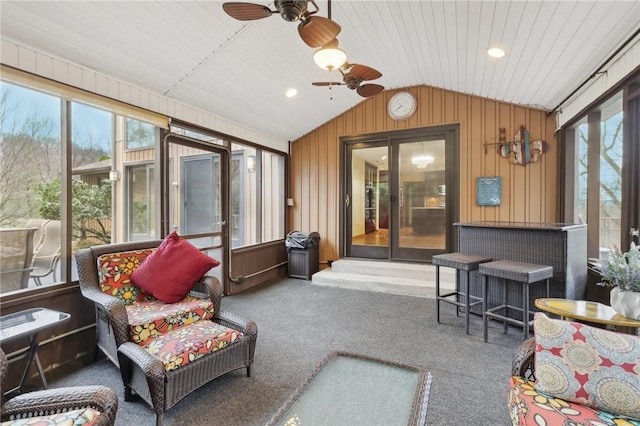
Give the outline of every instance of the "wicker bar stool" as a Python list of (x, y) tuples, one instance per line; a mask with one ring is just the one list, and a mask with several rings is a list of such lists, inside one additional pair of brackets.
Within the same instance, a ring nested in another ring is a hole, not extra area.
[[(499, 260), (490, 262), (479, 265), (479, 272), (482, 278), (483, 290), (483, 307), (484, 341), (488, 342), (488, 318), (495, 318), (503, 321), (504, 333), (507, 333), (508, 323), (523, 326), (523, 339), (529, 338), (529, 328), (531, 324), (529, 304), (529, 286), (534, 283), (546, 281), (546, 297), (549, 298), (549, 280), (553, 275), (553, 267), (549, 266), (509, 260)], [(502, 304), (489, 309), (488, 304), (489, 295), (488, 276), (504, 279), (502, 299)], [(522, 290), (522, 306), (515, 306), (508, 304), (509, 281), (521, 284)], [(522, 312), (522, 321), (509, 317), (509, 309)], [(503, 310), (504, 315), (497, 313)]]
[[(432, 256), (432, 262), (436, 267), (436, 302), (437, 322), (440, 323), (440, 302), (445, 302), (459, 307), (463, 307), (465, 311), (465, 328), (466, 334), (469, 334), (469, 313), (472, 306), (482, 303), (482, 298), (470, 295), (469, 287), (470, 283), (470, 272), (478, 269), (480, 264), (484, 262), (490, 262), (493, 258), (481, 256), (454, 252)], [(443, 294), (440, 293), (440, 266), (450, 267), (456, 269), (455, 291)], [(460, 288), (460, 278), (459, 273), (461, 270), (466, 272), (466, 288), (463, 293)], [(456, 316), (458, 316), (458, 308), (456, 308)], [(464, 297), (462, 302), (461, 300), (462, 295)], [(471, 299), (475, 300), (472, 303)]]

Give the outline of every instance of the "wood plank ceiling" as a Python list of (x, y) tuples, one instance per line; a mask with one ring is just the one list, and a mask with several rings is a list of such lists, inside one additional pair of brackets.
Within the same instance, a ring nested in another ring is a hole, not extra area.
[[(311, 50), (297, 35), (297, 23), (287, 23), (278, 14), (258, 21), (240, 22), (224, 13), (221, 1), (139, 1), (117, 2), (95, 1), (19, 1), (3, 0), (0, 4), (0, 33), (3, 39), (18, 42), (215, 114), (246, 127), (285, 141), (296, 139), (361, 102), (363, 98), (345, 87), (313, 87), (311, 81), (342, 80), (337, 72), (323, 71), (314, 64)], [(383, 76), (373, 82), (392, 89), (424, 84), (499, 100), (551, 110), (591, 75), (621, 45), (640, 27), (640, 5), (638, 1), (378, 1), (332, 1), (332, 19), (343, 27), (338, 37), (351, 62), (368, 65), (382, 72)], [(488, 58), (486, 49), (495, 45), (507, 51), (503, 59)], [(327, 16), (327, 1), (317, 1), (321, 16)], [(295, 98), (285, 98), (285, 92), (291, 86), (299, 91)], [(274, 9), (273, 3), (259, 2)]]

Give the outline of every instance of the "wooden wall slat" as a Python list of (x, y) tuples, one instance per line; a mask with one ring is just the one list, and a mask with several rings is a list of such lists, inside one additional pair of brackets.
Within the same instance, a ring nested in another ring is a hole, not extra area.
[[(289, 209), (290, 230), (317, 231), (321, 234), (320, 261), (338, 259), (340, 251), (340, 210), (343, 204), (340, 198), (340, 137), (402, 129), (423, 127), (445, 123), (458, 123), (460, 127), (460, 199), (460, 221), (483, 220), (547, 222), (556, 222), (557, 150), (554, 139), (555, 119), (547, 116), (545, 111), (423, 85), (401, 89), (385, 91), (372, 97), (295, 141), (291, 145), (290, 189), (296, 205)], [(499, 128), (506, 127), (506, 139), (511, 142), (519, 125), (525, 125), (530, 132), (531, 140), (546, 140), (552, 148), (542, 156), (542, 161), (525, 166), (510, 164), (508, 160), (499, 156), (497, 145), (490, 145), (484, 153), (484, 142), (495, 143), (499, 141)], [(502, 206), (484, 207), (476, 205), (476, 179), (480, 176), (502, 176)], [(386, 111), (388, 101), (393, 94), (404, 90), (412, 92), (418, 100), (418, 111), (408, 120), (396, 121), (389, 118)]]

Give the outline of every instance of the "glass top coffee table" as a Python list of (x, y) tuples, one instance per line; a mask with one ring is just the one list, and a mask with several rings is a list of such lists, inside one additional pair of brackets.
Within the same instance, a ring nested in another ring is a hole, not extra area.
[(294, 393), (272, 417), (267, 425), (279, 425), (292, 426), (303, 425), (326, 426), (347, 425), (383, 425), (387, 426), (402, 425), (425, 425), (428, 401), (432, 377), (428, 371), (420, 368), (350, 353), (337, 351), (329, 354), (307, 380)]

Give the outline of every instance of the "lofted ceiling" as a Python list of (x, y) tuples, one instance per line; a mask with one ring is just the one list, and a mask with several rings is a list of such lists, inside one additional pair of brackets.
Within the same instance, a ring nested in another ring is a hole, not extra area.
[[(3, 39), (15, 41), (209, 112), (243, 126), (284, 141), (296, 139), (365, 100), (347, 87), (312, 87), (312, 81), (342, 81), (338, 71), (326, 72), (313, 63), (313, 50), (298, 37), (297, 23), (286, 22), (277, 14), (257, 21), (238, 21), (225, 14), (220, 1), (0, 1), (0, 31)], [(356, 1), (336, 0), (331, 3), (331, 18), (343, 28), (338, 38), (350, 62), (374, 67), (384, 75), (373, 82), (394, 89), (424, 84), (489, 98), (552, 110), (605, 62), (640, 26), (640, 1), (382, 1)], [(490, 58), (485, 51), (494, 45), (506, 50), (504, 59)], [(327, 1), (317, 1), (320, 16), (327, 16)], [(298, 96), (285, 98), (287, 88), (297, 88)], [(256, 2), (274, 10), (274, 2)]]

